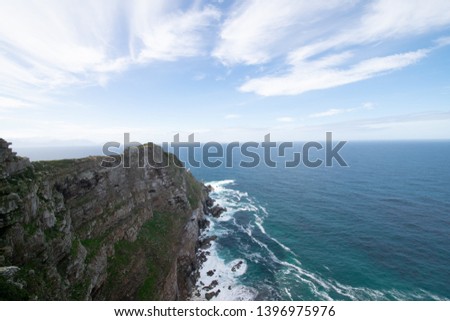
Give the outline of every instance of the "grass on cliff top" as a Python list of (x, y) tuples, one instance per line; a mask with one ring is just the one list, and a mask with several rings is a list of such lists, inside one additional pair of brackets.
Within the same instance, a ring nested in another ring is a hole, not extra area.
[(32, 163), (34, 167), (37, 172), (41, 172), (45, 171), (50, 172), (59, 172), (57, 173), (64, 172), (73, 170), (77, 167), (75, 166), (86, 159), (63, 159), (61, 160), (39, 161), (34, 162)]
[(47, 169), (48, 167), (64, 169), (72, 166), (78, 161), (75, 159), (63, 159), (61, 160), (39, 161), (33, 162), (33, 165), (38, 169)]
[(163, 212), (154, 212), (153, 218), (144, 223), (139, 233), (135, 242), (124, 241), (120, 241), (115, 244), (115, 255), (108, 259), (108, 282), (106, 286), (107, 295), (114, 293), (120, 293), (120, 287), (130, 277), (129, 273), (132, 266), (136, 264), (139, 260), (144, 260), (147, 267), (147, 276), (138, 291), (137, 296), (139, 300), (159, 300), (163, 282), (169, 271), (175, 257), (179, 235), (183, 232), (183, 228), (188, 218), (184, 215), (175, 213)]

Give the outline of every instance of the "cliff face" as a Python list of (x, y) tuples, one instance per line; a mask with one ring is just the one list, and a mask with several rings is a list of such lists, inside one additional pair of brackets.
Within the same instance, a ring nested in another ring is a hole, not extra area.
[[(162, 168), (145, 167), (139, 168), (132, 162), (130, 168), (119, 167), (107, 168), (100, 166), (103, 157), (90, 157), (84, 159), (29, 163), (24, 159), (9, 155), (9, 164), (3, 166), (0, 181), (0, 283), (0, 298), (36, 299), (115, 300), (140, 299), (169, 300), (186, 299), (193, 286), (198, 265), (195, 252), (199, 234), (199, 228), (204, 222), (202, 202), (207, 196), (203, 186), (187, 171), (172, 164), (178, 161), (174, 156), (163, 152), (159, 147), (152, 145), (148, 148), (165, 160), (171, 159), (170, 167)], [(14, 162), (21, 163), (19, 167), (14, 167)], [(132, 155), (131, 159), (137, 162), (136, 157)], [(6, 172), (5, 168), (15, 169)]]

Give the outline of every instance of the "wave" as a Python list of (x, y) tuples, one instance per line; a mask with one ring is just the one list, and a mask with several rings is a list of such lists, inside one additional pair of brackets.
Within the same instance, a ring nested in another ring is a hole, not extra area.
[[(264, 226), (264, 222), (269, 216), (268, 210), (255, 199), (251, 197), (245, 192), (239, 191), (234, 180), (223, 180), (206, 183), (214, 187), (210, 197), (216, 200), (217, 204), (228, 209), (220, 218), (210, 218), (211, 222), (210, 226), (204, 233), (203, 237), (218, 235), (217, 241), (213, 241), (210, 248), (205, 250), (208, 255), (200, 270), (200, 276), (196, 286), (196, 294), (193, 299), (204, 299), (207, 293), (213, 292), (217, 295), (210, 300), (246, 300), (263, 299), (270, 300), (274, 299), (293, 300), (311, 299), (311, 296), (306, 296), (301, 292), (309, 292), (315, 300), (333, 300), (337, 299), (352, 300), (383, 300), (428, 299), (444, 299), (420, 289), (417, 293), (406, 293), (396, 290), (380, 290), (346, 285), (303, 268), (298, 255), (290, 248), (269, 234)], [(259, 277), (257, 272), (252, 271), (251, 276), (246, 276), (252, 267), (256, 270), (264, 269), (271, 276)], [(229, 244), (219, 244), (227, 239), (232, 239), (234, 247)], [(238, 269), (234, 268), (239, 265)]]

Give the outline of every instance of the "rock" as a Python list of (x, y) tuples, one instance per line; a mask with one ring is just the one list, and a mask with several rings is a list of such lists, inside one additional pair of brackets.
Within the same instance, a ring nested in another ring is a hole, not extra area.
[(54, 214), (55, 213), (50, 212), (47, 210), (46, 209), (42, 215), (43, 220), (43, 224), (48, 228), (52, 228), (55, 224), (56, 222), (56, 218)]
[(209, 227), (210, 225), (210, 221), (208, 219), (204, 218), (198, 221), (199, 229), (202, 231)]
[(199, 252), (197, 256), (198, 256), (198, 260), (200, 264), (201, 264), (207, 261), (207, 257), (205, 252)]
[(213, 236), (209, 236), (203, 239), (198, 242), (199, 243), (198, 247), (201, 249), (207, 249), (211, 246), (211, 242), (216, 240), (218, 236), (214, 235)]
[(233, 266), (231, 270), (233, 271), (231, 272), (236, 272), (241, 267), (243, 263), (243, 261), (239, 261), (238, 263)]
[(12, 151), (12, 150), (9, 146), (12, 144), (7, 142), (4, 139), (0, 138), (0, 178), (7, 178), (16, 174), (21, 173), (31, 166), (29, 159), (16, 156), (16, 153)]
[(213, 276), (214, 275), (214, 271), (212, 270), (211, 270), (207, 272), (208, 277), (209, 276)]
[(210, 285), (203, 287), (204, 290), (209, 291), (213, 289), (218, 285), (218, 281), (217, 280), (213, 280)]
[(220, 216), (222, 213), (227, 211), (227, 209), (222, 207), (218, 205), (216, 205), (210, 209), (210, 215), (216, 218), (220, 217)]
[(210, 301), (213, 298), (218, 296), (220, 292), (220, 290), (216, 290), (218, 291), (206, 293), (205, 296), (206, 300)]
[(0, 275), (6, 278), (7, 279), (12, 279), (15, 275), (16, 273), (20, 271), (20, 268), (16, 266), (8, 266), (6, 267), (0, 267)]
[(204, 262), (208, 261), (207, 260), (207, 258), (210, 254), (210, 252), (209, 251), (200, 250), (197, 254), (198, 261), (201, 266)]
[(210, 208), (214, 205), (215, 200), (212, 199), (208, 196), (205, 202), (206, 206)]

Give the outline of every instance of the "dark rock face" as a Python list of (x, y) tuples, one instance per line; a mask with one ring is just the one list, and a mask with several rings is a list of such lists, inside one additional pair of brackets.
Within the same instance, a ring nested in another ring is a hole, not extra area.
[(4, 139), (0, 138), (0, 178), (6, 178), (17, 173), (25, 171), (30, 165), (29, 159), (16, 156), (16, 153), (12, 151), (12, 150), (9, 146), (12, 144), (7, 142)]
[(212, 207), (214, 204), (215, 200), (212, 199), (208, 196), (205, 202), (206, 206), (208, 207)]
[(209, 292), (205, 294), (206, 301), (207, 299), (208, 301), (217, 296), (218, 296), (221, 291), (220, 290), (216, 290), (218, 291)]
[(211, 246), (211, 242), (216, 240), (217, 238), (217, 236), (213, 235), (214, 236), (209, 236), (205, 238), (200, 239), (198, 242), (198, 248), (201, 249), (207, 249)]
[(218, 281), (217, 280), (213, 280), (210, 285), (209, 285), (202, 288), (208, 291), (212, 290), (213, 289), (218, 285)]
[(227, 209), (219, 206), (217, 205), (215, 205), (215, 206), (211, 208), (209, 214), (210, 212), (211, 216), (218, 218), (223, 213), (227, 211)]
[[(186, 170), (172, 164), (166, 168), (138, 167), (132, 164), (130, 168), (118, 167), (100, 167), (103, 157), (91, 157), (83, 159), (30, 163), (18, 158), (20, 165), (11, 165), (12, 155), (8, 154), (8, 163), (3, 149), (1, 163), (2, 175), (0, 179), (0, 269), (8, 272), (13, 265), (19, 269), (14, 276), (22, 286), (29, 299), (48, 300), (113, 300), (136, 299), (175, 300), (188, 298), (197, 277), (198, 262), (196, 254), (200, 229), (207, 226), (204, 216), (203, 205), (207, 196), (206, 189)], [(163, 159), (171, 159), (175, 156), (163, 152), (159, 147), (151, 145), (152, 151)]]
[(203, 209), (205, 214), (217, 218), (221, 216), (221, 214), (227, 211), (227, 209), (218, 205), (214, 205), (215, 201), (215, 200), (210, 197), (209, 196), (209, 192), (210, 193), (214, 190), (212, 186), (210, 185), (209, 185), (204, 188), (204, 194), (206, 195), (205, 199), (203, 203)]

